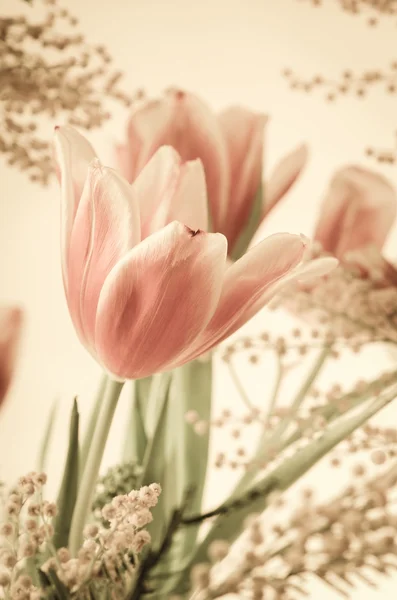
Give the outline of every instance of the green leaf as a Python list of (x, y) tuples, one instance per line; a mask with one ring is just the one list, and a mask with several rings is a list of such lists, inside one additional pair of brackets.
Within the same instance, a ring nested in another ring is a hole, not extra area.
[(58, 406), (55, 401), (50, 411), (41, 446), (39, 453), (38, 460), (38, 470), (41, 472), (45, 471), (47, 454), (53, 430)]
[(164, 398), (168, 395), (172, 374), (171, 372), (167, 372), (163, 373), (157, 374), (152, 377), (150, 388), (145, 387), (144, 390), (146, 394), (149, 388), (151, 390), (146, 398), (144, 421), (146, 434), (148, 439), (152, 439), (156, 427), (157, 427), (159, 415), (163, 406)]
[[(392, 394), (377, 399), (356, 414), (346, 417), (342, 417), (329, 426), (324, 432), (322, 437), (312, 442), (276, 467), (267, 475), (254, 484), (250, 490), (251, 494), (255, 492), (255, 488), (264, 489), (268, 483), (270, 488), (284, 491), (306, 473), (315, 464), (339, 443), (347, 437), (359, 427), (393, 400), (397, 394), (394, 389)], [(231, 512), (227, 512), (218, 516), (202, 543), (198, 545), (190, 566), (208, 560), (208, 547), (215, 539), (224, 539), (233, 543), (242, 532), (243, 522), (248, 515), (254, 512), (261, 512), (267, 507), (267, 493), (241, 505), (241, 508), (236, 508)], [(185, 577), (181, 577), (174, 591), (183, 591)], [(228, 506), (226, 501), (223, 506)]]
[[(193, 361), (173, 371), (173, 378), (171, 387), (170, 418), (170, 425), (175, 433), (169, 439), (173, 447), (176, 462), (170, 462), (169, 466), (173, 472), (176, 482), (174, 489), (175, 498), (174, 505), (179, 506), (188, 491), (192, 489), (192, 499), (187, 508), (189, 512), (196, 513), (201, 511), (203, 493), (206, 479), (210, 431), (209, 422), (211, 417), (212, 397), (212, 358), (207, 361)], [(177, 565), (194, 550), (199, 527), (199, 525), (179, 531), (175, 537), (173, 555)], [(208, 426), (207, 430), (203, 435), (198, 435), (191, 424), (186, 423), (185, 414), (192, 410), (197, 411), (200, 421), (205, 421)]]
[(152, 375), (148, 377), (139, 379), (135, 381), (135, 387), (138, 400), (139, 400), (141, 413), (143, 418), (145, 424), (148, 410), (151, 388), (154, 377)]
[(143, 398), (139, 395), (143, 387), (138, 385), (138, 381), (132, 382), (134, 396), (131, 403), (130, 416), (128, 421), (123, 452), (123, 462), (131, 461), (137, 463), (138, 465), (142, 465), (147, 443), (147, 437), (145, 432), (143, 407), (149, 398)]
[(60, 600), (67, 600), (71, 597), (69, 592), (65, 585), (61, 582), (56, 573), (52, 568), (50, 571), (49, 569), (48, 577), (55, 589), (57, 594), (57, 598)]
[[(162, 374), (162, 385), (156, 386), (156, 390), (160, 393), (157, 398), (152, 397), (152, 401), (155, 401), (157, 416), (152, 435), (148, 440), (143, 463), (143, 470), (139, 486), (148, 485), (152, 483), (159, 483), (165, 490), (169, 483), (165, 480), (166, 466), (170, 457), (167, 453), (167, 443), (168, 421), (167, 416), (169, 404), (169, 394), (171, 378), (166, 374)], [(147, 528), (151, 535), (152, 539), (152, 550), (156, 551), (160, 547), (162, 540), (162, 536), (167, 527), (171, 515), (167, 509), (165, 501), (165, 496), (161, 492), (157, 506), (152, 510), (153, 520)]]
[(69, 535), (72, 517), (77, 495), (78, 483), (79, 451), (79, 416), (77, 402), (75, 398), (73, 405), (70, 424), (69, 444), (64, 473), (60, 490), (57, 501), (58, 511), (54, 526), (55, 531), (53, 541), (55, 548), (65, 547), (68, 545)]
[(238, 260), (246, 251), (262, 219), (263, 213), (263, 185), (261, 181), (257, 191), (256, 192), (249, 218), (243, 230), (237, 240), (237, 241), (232, 249), (231, 256), (232, 260)]
[(108, 381), (108, 377), (104, 375), (101, 380), (91, 412), (87, 429), (85, 433), (80, 454), (79, 465), (79, 477), (80, 479), (84, 470), (94, 434), (98, 418), (101, 408)]

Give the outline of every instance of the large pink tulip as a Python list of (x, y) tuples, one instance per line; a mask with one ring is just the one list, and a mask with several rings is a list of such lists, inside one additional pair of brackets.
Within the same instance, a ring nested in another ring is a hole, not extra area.
[[(147, 101), (133, 112), (129, 120), (126, 143), (116, 147), (121, 170), (127, 179), (132, 183), (159, 147), (163, 145), (172, 145), (184, 161), (200, 158), (203, 164), (207, 185), (212, 230), (223, 233), (228, 238), (228, 248), (231, 255), (254, 210), (257, 194), (262, 192), (264, 132), (267, 116), (239, 107), (231, 107), (217, 115), (200, 99), (191, 93), (173, 89), (167, 91), (161, 99)], [(306, 161), (307, 153), (305, 147), (300, 147), (280, 163), (269, 180), (264, 186), (264, 192), (259, 200), (264, 205), (259, 210), (251, 235), (267, 213), (288, 190), (301, 172)]]
[(22, 312), (19, 308), (6, 306), (1, 306), (0, 309), (0, 406), (2, 405), (11, 382), (15, 366), (16, 355), (21, 332), (22, 320)]
[(209, 350), (236, 330), (266, 304), (285, 279), (319, 273), (334, 267), (332, 259), (298, 267), (307, 243), (299, 236), (287, 234), (273, 235), (254, 247), (230, 267), (227, 258), (227, 240), (221, 233), (206, 233), (207, 201), (204, 174), (200, 161), (183, 163), (173, 148), (163, 147), (153, 157), (131, 185), (114, 171), (101, 165), (87, 141), (71, 128), (58, 128), (55, 137), (55, 147), (61, 186), (62, 208), (62, 261), (65, 288), (70, 314), (81, 341), (108, 372), (120, 379), (138, 378), (175, 367)]
[(320, 215), (315, 234), (315, 239), (320, 242), (324, 250), (339, 258), (343, 257), (347, 253), (371, 245), (381, 250), (396, 216), (397, 204), (396, 192), (388, 180), (378, 173), (357, 166), (350, 166), (339, 170), (332, 179), (320, 210)]

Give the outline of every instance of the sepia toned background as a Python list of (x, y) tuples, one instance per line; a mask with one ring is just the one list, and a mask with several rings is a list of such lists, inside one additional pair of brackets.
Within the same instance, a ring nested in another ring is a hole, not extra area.
[[(266, 168), (270, 169), (282, 155), (301, 142), (308, 142), (310, 149), (310, 161), (301, 179), (269, 219), (267, 232), (284, 231), (311, 234), (322, 195), (334, 170), (343, 164), (356, 162), (379, 169), (397, 184), (397, 167), (378, 165), (364, 156), (364, 147), (392, 147), (397, 126), (397, 96), (386, 94), (381, 84), (363, 99), (347, 96), (333, 103), (324, 102), (322, 91), (307, 94), (292, 92), (280, 72), (288, 66), (306, 78), (316, 73), (336, 79), (344, 69), (384, 68), (397, 56), (397, 19), (389, 18), (373, 28), (367, 27), (366, 19), (342, 13), (338, 0), (325, 0), (323, 7), (313, 8), (310, 3), (296, 0), (103, 0), (67, 0), (67, 6), (78, 18), (89, 40), (107, 46), (118, 68), (124, 71), (127, 90), (143, 87), (151, 95), (170, 85), (177, 85), (199, 93), (217, 110), (231, 104), (243, 104), (270, 115), (266, 136)], [(26, 323), (17, 375), (0, 418), (0, 476), (7, 481), (33, 467), (45, 421), (54, 400), (58, 400), (59, 408), (49, 466), (51, 490), (55, 491), (62, 470), (71, 400), (77, 394), (83, 423), (100, 376), (100, 370), (78, 342), (69, 318), (63, 293), (59, 261), (59, 194), (55, 182), (45, 189), (35, 186), (24, 175), (0, 162), (0, 301), (21, 304), (26, 311)], [(103, 161), (112, 164), (114, 142), (121, 139), (126, 113), (116, 107), (112, 120), (90, 137)], [(351, 381), (364, 372), (369, 376), (388, 365), (391, 359), (384, 351), (376, 350), (356, 364), (343, 363), (344, 372), (334, 370), (328, 377)], [(243, 361), (240, 372), (249, 380), (249, 390), (257, 402), (261, 400), (272, 377), (271, 369), (264, 364), (250, 371)], [(123, 396), (106, 453), (107, 464), (117, 461), (129, 398), (127, 389)], [(383, 582), (378, 590), (361, 587), (352, 595), (353, 600), (392, 600), (397, 596), (397, 578)], [(220, 405), (233, 407), (238, 401), (233, 387), (221, 365), (215, 382)], [(316, 486), (323, 497), (332, 492), (335, 479), (324, 466), (311, 475), (310, 483)], [(332, 600), (337, 595), (316, 583), (311, 590), (313, 600)], [(207, 502), (212, 504), (221, 494), (218, 474), (209, 487)], [(397, 257), (397, 232), (394, 228), (387, 246), (388, 255)], [(247, 332), (267, 325), (265, 312), (247, 326)], [(1, 0), (1, 10), (12, 10), (16, 0)], [(383, 418), (397, 426), (397, 417), (395, 408)], [(52, 136), (52, 126), (48, 126), (48, 137)]]

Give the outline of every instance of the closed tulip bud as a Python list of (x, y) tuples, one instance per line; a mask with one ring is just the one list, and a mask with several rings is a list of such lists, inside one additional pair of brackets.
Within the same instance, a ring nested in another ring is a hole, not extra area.
[(381, 250), (396, 216), (397, 206), (397, 199), (396, 192), (388, 180), (378, 173), (357, 166), (351, 166), (338, 170), (331, 182), (322, 204), (314, 238), (320, 242), (324, 250), (339, 258), (343, 258), (346, 254), (369, 246), (373, 246)]

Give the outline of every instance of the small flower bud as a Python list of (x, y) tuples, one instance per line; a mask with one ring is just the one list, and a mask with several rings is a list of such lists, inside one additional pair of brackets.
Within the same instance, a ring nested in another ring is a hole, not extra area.
[(32, 580), (30, 576), (26, 574), (23, 574), (19, 576), (17, 582), (19, 584), (24, 588), (29, 589), (32, 585)]
[(25, 528), (27, 531), (32, 532), (36, 530), (38, 525), (37, 526), (37, 521), (34, 519), (30, 518), (25, 521)]
[(43, 511), (45, 516), (52, 518), (56, 516), (57, 512), (57, 507), (55, 503), (53, 503), (47, 502), (49, 503), (45, 503)]
[(160, 484), (157, 483), (153, 483), (149, 485), (149, 488), (158, 496), (159, 496), (161, 492), (161, 488)]
[(83, 534), (85, 538), (95, 538), (98, 534), (99, 529), (98, 528), (96, 525), (92, 524), (87, 524), (89, 525), (86, 525), (83, 531)]
[(2, 568), (0, 570), (0, 585), (1, 587), (5, 587), (9, 585), (11, 581), (11, 577), (10, 572)]
[(33, 481), (37, 486), (41, 486), (46, 484), (47, 480), (47, 475), (44, 473), (35, 473), (33, 476)]
[(199, 415), (197, 411), (194, 410), (190, 410), (185, 413), (185, 419), (186, 423), (191, 424), (192, 424), (196, 423), (199, 419)]
[(16, 557), (13, 554), (5, 552), (7, 553), (3, 553), (0, 560), (3, 565), (8, 568), (11, 569), (16, 565), (17, 561)]
[(0, 534), (6, 537), (11, 536), (14, 530), (14, 529), (11, 523), (3, 523), (0, 528)]
[(68, 549), (66, 548), (59, 548), (57, 552), (58, 560), (59, 558), (60, 563), (65, 563), (69, 561), (70, 559), (70, 553)]
[(210, 578), (210, 572), (211, 566), (206, 563), (199, 563), (194, 565), (192, 569), (190, 574), (193, 587), (197, 587), (203, 589), (209, 588)]
[(224, 559), (227, 555), (230, 547), (229, 543), (225, 540), (214, 540), (210, 545), (208, 550), (208, 554), (212, 562), (218, 562)]

